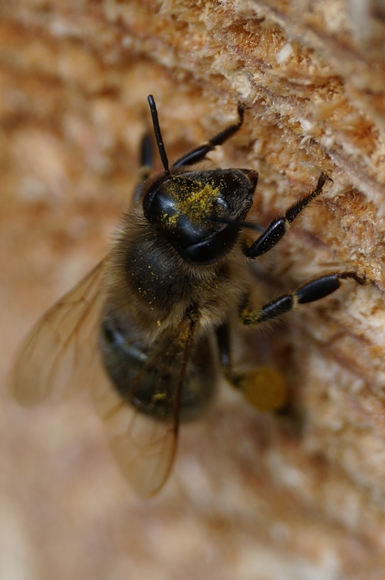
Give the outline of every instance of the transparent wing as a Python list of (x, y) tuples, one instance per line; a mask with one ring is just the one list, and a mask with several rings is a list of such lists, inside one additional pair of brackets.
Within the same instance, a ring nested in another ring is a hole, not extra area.
[(95, 385), (94, 394), (96, 410), (105, 423), (111, 449), (121, 470), (138, 495), (144, 498), (148, 498), (157, 494), (163, 486), (167, 479), (171, 470), (175, 456), (177, 440), (177, 432), (172, 424), (160, 421), (150, 416), (140, 413), (135, 407), (123, 400), (117, 390), (103, 380), (99, 380)]
[[(112, 451), (123, 473), (140, 496), (144, 498), (152, 497), (160, 491), (167, 479), (172, 467), (176, 451), (179, 423), (180, 399), (188, 361), (190, 348), (193, 337), (193, 328), (187, 319), (181, 325), (179, 331), (167, 345), (161, 342), (152, 345), (151, 353), (140, 372), (137, 381), (133, 380), (128, 387), (127, 400), (118, 391), (102, 380), (96, 381), (94, 387), (94, 399), (97, 411), (105, 422)], [(166, 399), (171, 410), (170, 415), (164, 420), (141, 412), (128, 401), (138, 399), (143, 382), (150, 374), (153, 381), (152, 389), (154, 401)], [(165, 385), (160, 368), (168, 359), (174, 363), (174, 368)]]
[(24, 406), (30, 406), (49, 397), (61, 397), (67, 394), (71, 387), (78, 387), (91, 380), (93, 362), (96, 354), (97, 325), (100, 319), (100, 313), (105, 300), (103, 280), (106, 261), (102, 261), (70, 291), (57, 302), (35, 325), (25, 339), (15, 361), (11, 379), (12, 392), (17, 401)]
[[(106, 298), (104, 286), (105, 260), (97, 266), (74, 288), (62, 298), (40, 319), (27, 336), (19, 352), (14, 366), (11, 385), (14, 396), (18, 402), (25, 406), (33, 405), (47, 398), (57, 399), (67, 395), (71, 388), (81, 388), (86, 385), (92, 388), (96, 410), (105, 423), (111, 449), (124, 475), (139, 495), (145, 498), (157, 494), (166, 481), (171, 470), (176, 450), (179, 420), (178, 407), (192, 333), (186, 332), (186, 322), (168, 348), (168, 355), (175, 364), (175, 371), (167, 388), (166, 396), (173, 397), (175, 409), (169, 421), (162, 421), (140, 412), (120, 394), (105, 371), (98, 345), (100, 318)], [(160, 352), (164, 357), (164, 344), (154, 344), (151, 349), (153, 354), (147, 364), (155, 371)], [(137, 389), (146, 373), (146, 362), (137, 381)], [(156, 383), (153, 392), (158, 393)]]

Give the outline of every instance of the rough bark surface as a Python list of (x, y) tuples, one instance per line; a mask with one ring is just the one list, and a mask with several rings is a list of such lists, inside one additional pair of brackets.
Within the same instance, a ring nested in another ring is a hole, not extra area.
[[(382, 579), (385, 560), (385, 419), (384, 406), (385, 366), (384, 238), (385, 228), (385, 14), (380, 1), (305, 0), (137, 1), (4, 0), (0, 5), (0, 261), (1, 358), (0, 467), (0, 577), (35, 580), (206, 579)], [(202, 421), (183, 428), (175, 472), (161, 496), (145, 504), (136, 498), (119, 474), (108, 451), (102, 427), (85, 397), (23, 411), (12, 402), (6, 388), (7, 374), (18, 343), (35, 318), (101, 258), (136, 182), (138, 142), (149, 125), (146, 95), (154, 93), (170, 158), (203, 141), (235, 119), (237, 101), (247, 105), (244, 128), (235, 138), (210, 156), (216, 165), (254, 168), (261, 174), (255, 204), (256, 219), (263, 225), (311, 189), (322, 170), (333, 178), (324, 195), (306, 211), (268, 259), (258, 264), (257, 273), (264, 296), (268, 299), (324, 271), (355, 270), (370, 282), (362, 288), (349, 281), (332, 297), (294, 312), (281, 323), (254, 337), (259, 350), (247, 355), (283, 374), (289, 399), (284, 414), (260, 414), (237, 395), (226, 395)]]

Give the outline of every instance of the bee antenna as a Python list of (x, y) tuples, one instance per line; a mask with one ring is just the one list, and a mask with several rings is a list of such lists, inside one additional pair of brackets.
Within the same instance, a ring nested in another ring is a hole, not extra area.
[(263, 232), (265, 229), (264, 227), (256, 223), (237, 220), (234, 220), (230, 218), (222, 218), (214, 216), (209, 218), (209, 220), (218, 223), (222, 223), (233, 227), (240, 228), (252, 229), (259, 232)]
[(153, 95), (149, 95), (147, 98), (149, 105), (152, 118), (154, 133), (160, 156), (165, 172), (166, 177), (170, 175), (169, 164), (163, 141), (160, 127), (158, 115), (155, 102)]

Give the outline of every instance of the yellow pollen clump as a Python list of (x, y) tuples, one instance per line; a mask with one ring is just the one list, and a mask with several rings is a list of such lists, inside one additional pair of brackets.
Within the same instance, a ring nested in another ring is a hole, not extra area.
[(241, 383), (241, 389), (248, 402), (259, 410), (264, 411), (269, 411), (283, 407), (287, 400), (287, 386), (284, 378), (280, 371), (271, 367), (260, 367), (254, 371), (245, 375)]
[(181, 216), (188, 216), (194, 221), (199, 223), (205, 219), (208, 215), (212, 214), (217, 203), (217, 200), (220, 193), (220, 187), (213, 187), (211, 183), (206, 183), (202, 188), (202, 183), (196, 181), (185, 184), (176, 180), (172, 187), (175, 191), (174, 196), (176, 203), (176, 213), (171, 216), (165, 213), (162, 215), (162, 219), (170, 226), (176, 226)]
[(180, 200), (178, 207), (183, 214), (192, 214), (200, 217), (210, 211), (217, 199), (219, 192), (219, 187), (213, 188), (210, 184), (206, 184), (203, 188), (193, 193), (187, 198)]

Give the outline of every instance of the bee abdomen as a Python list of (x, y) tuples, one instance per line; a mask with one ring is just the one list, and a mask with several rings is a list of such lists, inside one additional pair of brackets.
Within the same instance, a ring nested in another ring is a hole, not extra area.
[(133, 340), (128, 330), (123, 330), (117, 318), (107, 315), (102, 321), (99, 343), (105, 370), (113, 385), (124, 401), (135, 406), (141, 412), (163, 421), (172, 421), (177, 412), (181, 421), (192, 420), (201, 414), (213, 396), (216, 382), (216, 366), (213, 361), (214, 355), (210, 337), (206, 336), (199, 338), (193, 348), (187, 365), (183, 365), (184, 347), (171, 333), (167, 333), (153, 345)]

